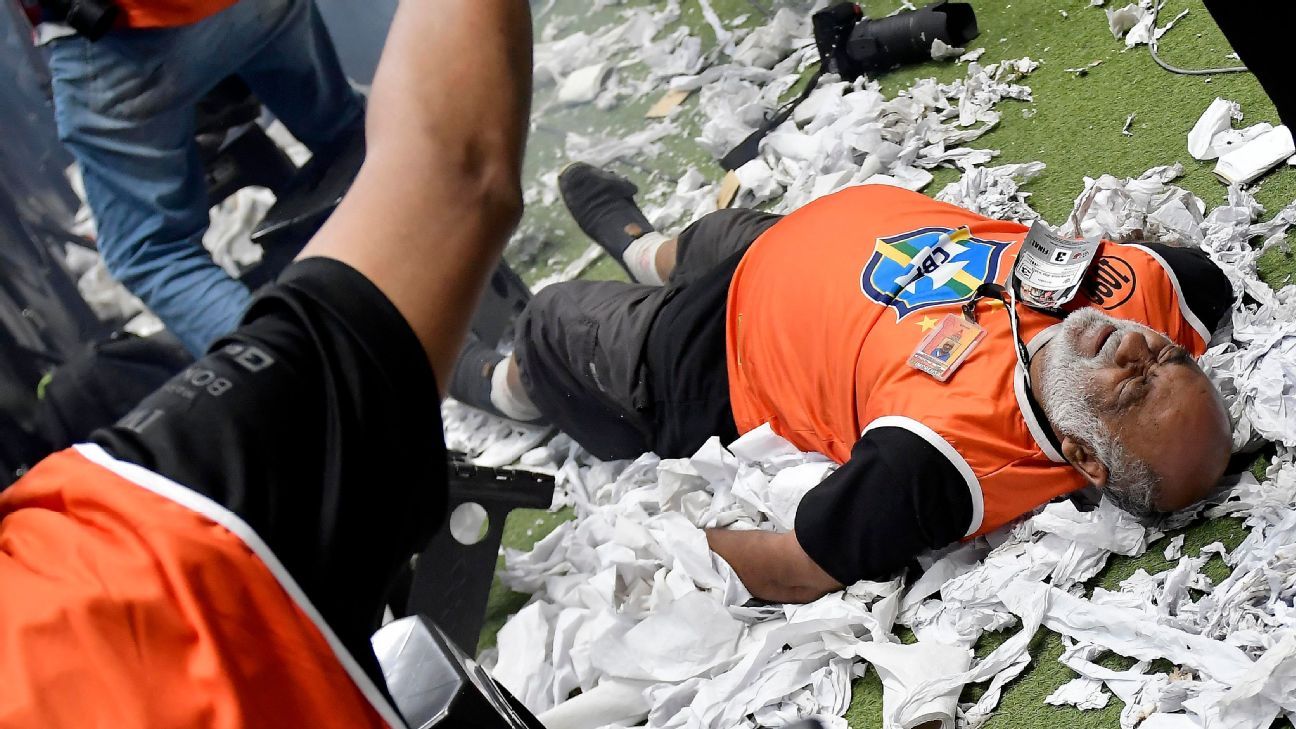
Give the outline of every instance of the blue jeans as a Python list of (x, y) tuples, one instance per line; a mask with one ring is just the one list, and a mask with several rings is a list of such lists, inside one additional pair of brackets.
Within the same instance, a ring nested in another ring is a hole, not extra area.
[(93, 44), (78, 36), (53, 41), (49, 47), (58, 134), (80, 164), (88, 200), (97, 220), (99, 249), (110, 272), (145, 303), (196, 356), (216, 338), (233, 330), (252, 296), (245, 285), (223, 272), (200, 243), (210, 221), (204, 176), (195, 139), (195, 103), (226, 76), (238, 75), (295, 137), (316, 151), (360, 121), (363, 103), (348, 84), (320, 16), (311, 0), (242, 0), (230, 8), (191, 25), (164, 29), (116, 30)]

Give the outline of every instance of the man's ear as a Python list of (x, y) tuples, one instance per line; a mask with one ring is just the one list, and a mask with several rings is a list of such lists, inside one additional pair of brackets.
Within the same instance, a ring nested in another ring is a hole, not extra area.
[(1073, 466), (1083, 474), (1090, 483), (1101, 488), (1105, 486), (1108, 480), (1109, 474), (1106, 466), (1098, 459), (1096, 454), (1090, 446), (1069, 436), (1062, 436), (1061, 453)]

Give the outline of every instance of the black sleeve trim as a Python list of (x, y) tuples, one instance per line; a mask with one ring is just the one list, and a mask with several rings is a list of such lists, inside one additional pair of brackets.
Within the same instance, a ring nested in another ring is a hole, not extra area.
[(1137, 243), (1158, 255), (1170, 269), (1177, 281), (1181, 300), (1209, 331), (1213, 333), (1218, 329), (1232, 305), (1233, 299), (1232, 287), (1227, 277), (1205, 252), (1199, 249), (1178, 247), (1152, 242)]
[(844, 585), (863, 579), (886, 579), (907, 565), (919, 553), (955, 542), (966, 534), (973, 517), (972, 498), (965, 478), (943, 453), (922, 437), (903, 427), (884, 426), (871, 429), (856, 443), (849, 461), (805, 495), (798, 509), (795, 526), (798, 542), (815, 563)]

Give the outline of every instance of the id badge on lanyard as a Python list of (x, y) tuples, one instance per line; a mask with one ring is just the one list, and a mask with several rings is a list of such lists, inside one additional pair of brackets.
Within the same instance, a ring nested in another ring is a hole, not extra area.
[(987, 333), (977, 320), (976, 305), (981, 298), (992, 298), (1003, 303), (1008, 313), (1009, 321), (1018, 361), (1024, 370), (1028, 387), (1030, 356), (1020, 334), (1020, 324), (1016, 309), (1016, 299), (1012, 290), (995, 283), (983, 283), (976, 290), (972, 298), (963, 304), (961, 314), (947, 314), (931, 332), (924, 337), (908, 360), (909, 365), (930, 375), (941, 382), (947, 381)]
[[(1057, 235), (1044, 221), (1036, 220), (1030, 229), (1021, 246), (1007, 287), (994, 283), (982, 283), (962, 308), (962, 314), (948, 314), (921, 340), (908, 360), (909, 365), (930, 375), (941, 382), (947, 381), (983, 339), (987, 331), (977, 322), (976, 303), (982, 298), (993, 298), (1003, 303), (1007, 309), (1018, 358), (1029, 382), (1029, 354), (1020, 334), (1016, 304), (1020, 301), (1030, 307), (1061, 318), (1060, 308), (1074, 298), (1097, 251), (1098, 241), (1079, 240)], [(1092, 190), (1081, 207), (1086, 210), (1094, 195)], [(1079, 215), (1073, 221), (1074, 229), (1079, 230)]]
[(987, 333), (975, 320), (955, 314), (948, 314), (923, 338), (908, 360), (909, 365), (930, 375), (940, 382), (947, 381)]

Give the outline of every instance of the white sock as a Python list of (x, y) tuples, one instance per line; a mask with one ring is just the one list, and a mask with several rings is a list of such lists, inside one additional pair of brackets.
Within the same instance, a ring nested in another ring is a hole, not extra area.
[(521, 421), (531, 421), (537, 419), (542, 415), (521, 386), (516, 389), (510, 386), (507, 375), (508, 367), (513, 357), (505, 357), (495, 367), (492, 373), (490, 399), (492, 404), (501, 412), (513, 419)]
[(647, 233), (632, 241), (623, 253), (623, 259), (633, 278), (639, 283), (653, 285), (664, 285), (664, 281), (659, 274), (656, 265), (656, 255), (661, 246), (671, 239), (659, 232), (654, 231)]

